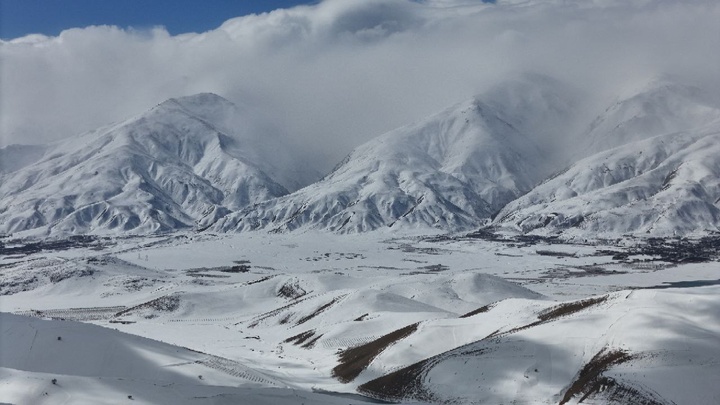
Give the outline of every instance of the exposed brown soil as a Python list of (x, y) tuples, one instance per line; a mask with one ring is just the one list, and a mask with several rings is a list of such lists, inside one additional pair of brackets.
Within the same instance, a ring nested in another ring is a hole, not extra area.
[[(424, 374), (445, 358), (456, 356), (482, 355), (488, 351), (488, 347), (471, 347), (482, 341), (488, 341), (524, 329), (554, 320), (564, 316), (570, 315), (606, 301), (608, 297), (602, 296), (583, 300), (561, 304), (541, 312), (536, 322), (502, 333), (496, 331), (480, 341), (472, 343), (465, 348), (457, 348), (450, 351), (421, 361), (368, 382), (358, 387), (360, 393), (375, 398), (390, 401), (414, 400), (418, 401), (435, 402), (439, 401), (423, 383)], [(612, 404), (665, 405), (677, 405), (670, 401), (666, 400), (648, 388), (606, 376), (605, 372), (616, 366), (640, 357), (620, 349), (611, 350), (606, 348), (597, 353), (577, 374), (564, 393), (559, 394), (562, 398), (560, 405), (576, 399), (580, 404), (586, 401)], [(488, 310), (483, 307), (467, 314), (479, 313)]]
[(469, 312), (458, 317), (461, 318), (467, 318), (478, 314), (487, 312), (493, 307), (497, 304), (496, 303), (492, 303), (487, 305), (486, 305)]
[(642, 387), (632, 386), (602, 374), (612, 367), (635, 359), (639, 356), (623, 350), (603, 348), (580, 371), (565, 393), (558, 405), (563, 405), (579, 395), (579, 404), (587, 400), (600, 401), (604, 403), (617, 404), (650, 405), (674, 405), (674, 402), (665, 400), (656, 393)]
[[(377, 398), (385, 400), (400, 400), (410, 398), (416, 400), (434, 402), (433, 394), (425, 389), (422, 383), (422, 374), (448, 354), (444, 353), (419, 362), (368, 382), (358, 387), (359, 392)], [(607, 300), (607, 295), (573, 302), (560, 304), (538, 314), (538, 320), (529, 324), (504, 332), (496, 331), (480, 341), (507, 335), (569, 315), (573, 314), (603, 302)], [(612, 362), (624, 359), (610, 356), (599, 358), (594, 364), (620, 364)], [(465, 318), (490, 310), (494, 304), (489, 304), (461, 316)], [(487, 349), (482, 348), (472, 351), (464, 350), (463, 355), (482, 355)], [(592, 368), (588, 368), (585, 374), (592, 378)], [(597, 376), (607, 368), (600, 368), (600, 371), (593, 375)], [(623, 392), (629, 392), (630, 388), (622, 387)], [(476, 345), (476, 341), (467, 346)], [(648, 401), (648, 405), (656, 405)]]
[(312, 313), (304, 317), (297, 321), (296, 325), (300, 325), (312, 319), (328, 309), (336, 303), (345, 296), (335, 297), (335, 298), (329, 302), (319, 307)]
[(321, 334), (322, 335), (317, 335), (312, 338), (301, 346), (303, 348), (309, 349), (314, 347), (317, 342), (323, 335)]
[(497, 331), (483, 339), (428, 358), (370, 381), (358, 387), (358, 391), (363, 394), (374, 398), (386, 401), (402, 401), (406, 400), (436, 403), (441, 401), (423, 385), (423, 376), (427, 371), (445, 359), (458, 355), (465, 356), (480, 356), (488, 352), (488, 347), (476, 347), (479, 342), (486, 341), (496, 335)]
[(593, 394), (601, 391), (604, 387), (616, 384), (613, 380), (602, 375), (602, 373), (606, 371), (611, 367), (632, 360), (634, 356), (623, 350), (617, 349), (611, 350), (604, 347), (580, 371), (570, 386), (566, 391), (559, 405), (563, 405), (576, 396), (582, 396), (579, 402), (581, 402)]
[(271, 279), (275, 277), (274, 275), (270, 275), (253, 281), (247, 282), (246, 285), (251, 285), (260, 283)]
[(307, 294), (306, 290), (301, 287), (297, 281), (293, 282), (288, 282), (282, 285), (278, 291), (276, 296), (290, 299), (297, 299)]
[(436, 402), (434, 396), (422, 386), (422, 377), (423, 373), (428, 367), (429, 360), (424, 360), (368, 382), (358, 387), (358, 392), (380, 400), (395, 401), (409, 399), (430, 402)]
[(295, 314), (291, 312), (286, 315), (281, 319), (280, 318), (279, 324), (285, 324), (289, 323), (292, 318)]
[(313, 329), (306, 331), (294, 336), (290, 337), (283, 341), (285, 343), (292, 343), (296, 345), (302, 345), (309, 340), (315, 336), (316, 331)]
[(388, 347), (399, 340), (408, 336), (417, 330), (419, 324), (415, 323), (392, 332), (366, 344), (344, 350), (339, 355), (339, 359), (340, 363), (332, 370), (332, 376), (344, 383), (347, 383), (353, 380), (383, 351)]
[(365, 320), (369, 315), (369, 313), (366, 313), (353, 320), (357, 322)]
[[(249, 328), (253, 328), (258, 326), (260, 322), (264, 320), (277, 315), (291, 307), (313, 297), (306, 297), (294, 301), (286, 305), (264, 313), (257, 316), (248, 326)], [(283, 319), (286, 324), (289, 320), (288, 316), (292, 316), (292, 313), (281, 320), (280, 322), (283, 323)]]
[(569, 257), (573, 257), (573, 258), (577, 257), (576, 253), (571, 253), (558, 251), (544, 250), (536, 250), (536, 254), (544, 256), (551, 256), (559, 258)]
[(594, 390), (590, 393), (585, 395), (581, 400), (590, 399), (599, 399), (610, 404), (656, 405), (676, 405), (673, 401), (669, 401), (664, 399), (657, 394), (649, 391), (645, 389), (635, 388), (617, 381), (611, 378), (603, 377), (604, 381), (601, 384), (598, 390)]
[(601, 297), (596, 297), (568, 303), (564, 303), (548, 309), (542, 312), (538, 315), (538, 319), (543, 322), (547, 322), (563, 316), (570, 315), (606, 301), (609, 296), (599, 296)]
[(608, 300), (608, 296), (601, 296), (567, 303), (563, 303), (551, 308), (546, 309), (538, 314), (538, 320), (529, 324), (522, 326), (503, 332), (496, 331), (488, 337), (494, 337), (508, 335), (555, 320), (561, 317), (571, 315)]
[(174, 295), (167, 295), (158, 298), (126, 309), (116, 313), (115, 317), (126, 315), (135, 311), (143, 309), (154, 309), (159, 311), (163, 311), (170, 312), (175, 310), (179, 308), (180, 300), (178, 296)]

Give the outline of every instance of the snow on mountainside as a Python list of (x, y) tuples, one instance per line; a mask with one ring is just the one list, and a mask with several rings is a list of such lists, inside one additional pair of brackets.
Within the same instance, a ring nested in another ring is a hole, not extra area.
[(231, 126), (239, 110), (233, 104), (215, 94), (199, 94), (192, 96), (168, 100), (145, 113), (121, 123), (96, 130), (50, 146), (40, 160), (16, 172), (4, 174), (0, 183), (0, 232), (9, 233), (38, 228), (47, 233), (155, 232), (195, 226), (202, 227), (230, 211), (287, 193), (287, 189), (268, 174), (276, 171), (269, 156), (254, 146), (252, 138)]
[(535, 231), (548, 232), (565, 231), (570, 235), (597, 235), (601, 233), (648, 233), (658, 236), (720, 230), (720, 124), (702, 131), (665, 135), (638, 142), (595, 155), (578, 162), (566, 172), (548, 181), (503, 209), (495, 223), (501, 226), (511, 226), (524, 232)]
[[(223, 218), (214, 229), (224, 231), (252, 230), (262, 228), (274, 231), (289, 231), (300, 228), (325, 229), (343, 233), (362, 232), (384, 227), (432, 227), (449, 231), (473, 228), (484, 224), (504, 205), (528, 191), (554, 169), (537, 144), (538, 134), (530, 132), (533, 127), (548, 129), (539, 121), (551, 122), (552, 118), (565, 113), (567, 106), (546, 84), (524, 81), (507, 86), (523, 89), (499, 89), (491, 93), (496, 97), (477, 98), (452, 107), (421, 122), (392, 131), (356, 148), (335, 170), (321, 181), (288, 196), (258, 204)], [(518, 96), (523, 91), (534, 96), (530, 104)]]
[(21, 169), (41, 159), (47, 148), (46, 146), (38, 145), (10, 145), (4, 148), (0, 148), (0, 174), (13, 172)]
[(37, 229), (38, 233), (148, 233), (190, 228), (229, 232), (261, 229), (277, 232), (314, 228), (342, 233), (364, 232), (380, 228), (466, 230), (490, 224), (523, 232), (556, 233), (585, 238), (603, 234), (627, 233), (665, 235), (720, 230), (720, 100), (699, 88), (658, 78), (625, 90), (623, 95), (588, 125), (583, 95), (550, 77), (527, 74), (414, 124), (391, 131), (356, 148), (325, 178), (298, 191), (313, 180), (313, 172), (269, 131), (231, 103), (211, 93), (169, 100), (140, 116), (52, 145), (32, 147), (11, 146), (0, 150), (0, 234)]
[(700, 103), (699, 90), (681, 86), (664, 84), (645, 91), (609, 108), (606, 114), (596, 120), (589, 134), (602, 135), (590, 139), (597, 148), (616, 147), (590, 156), (575, 163), (566, 171), (548, 180), (524, 196), (506, 206), (496, 219), (496, 225), (518, 229), (524, 232), (561, 232), (579, 237), (596, 236), (600, 233), (633, 233), (658, 235), (668, 235), (720, 230), (720, 108), (707, 102)]
[(675, 83), (666, 78), (656, 78), (636, 89), (629, 90), (630, 96), (618, 100), (593, 121), (583, 139), (587, 143), (585, 154), (591, 154), (658, 135), (688, 130), (701, 127), (720, 119), (720, 101), (714, 99), (704, 91), (696, 87)]

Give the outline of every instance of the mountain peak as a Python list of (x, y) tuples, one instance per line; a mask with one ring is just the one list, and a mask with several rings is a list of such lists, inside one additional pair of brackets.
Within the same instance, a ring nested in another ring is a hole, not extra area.
[(206, 92), (186, 96), (171, 98), (161, 103), (149, 112), (153, 113), (172, 111), (180, 111), (194, 117), (217, 124), (229, 124), (229, 120), (238, 115), (239, 109), (235, 104), (220, 96), (214, 93)]
[[(51, 156), (33, 160), (33, 164), (4, 175), (0, 187), (0, 205), (15, 208), (0, 213), (0, 232), (7, 233), (36, 229), (40, 232), (63, 234), (70, 233), (110, 233), (119, 232), (148, 233), (194, 227), (201, 229), (232, 210), (286, 194), (288, 190), (273, 179), (279, 171), (273, 164), (272, 156), (236, 135), (244, 117), (237, 110), (234, 104), (213, 93), (203, 93), (168, 100), (145, 113), (121, 123), (69, 139), (54, 147)], [(266, 149), (278, 150), (280, 145)], [(16, 166), (26, 164), (24, 159)]]
[(635, 86), (629, 86), (620, 97), (591, 123), (585, 138), (588, 145), (584, 153), (588, 155), (651, 137), (701, 127), (714, 122), (720, 119), (720, 104), (707, 92), (697, 87), (674, 81), (670, 77), (660, 76)]
[(325, 229), (341, 233), (363, 232), (381, 228), (434, 228), (452, 231), (475, 228), (489, 222), (491, 216), (506, 204), (529, 190), (541, 180), (545, 171), (541, 159), (542, 154), (530, 137), (516, 128), (520, 119), (479, 97), (455, 105), (419, 122), (396, 129), (360, 145), (330, 174), (321, 181), (287, 196), (261, 203), (223, 218), (214, 229), (221, 231), (249, 230), (263, 228), (279, 232), (304, 228)]
[(221, 96), (211, 92), (202, 92), (200, 93), (168, 99), (168, 101), (173, 101), (183, 106), (192, 108), (194, 106), (201, 105), (230, 106), (234, 106), (234, 104)]

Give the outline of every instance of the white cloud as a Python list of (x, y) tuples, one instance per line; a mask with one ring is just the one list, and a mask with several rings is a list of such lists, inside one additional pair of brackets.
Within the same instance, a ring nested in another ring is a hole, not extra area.
[(666, 73), (716, 89), (720, 87), (717, 71), (720, 64), (720, 4), (716, 0), (631, 2), (608, 0), (505, 2), (493, 5), (467, 0), (326, 0), (320, 4), (231, 19), (215, 30), (200, 34), (170, 35), (162, 28), (138, 32), (103, 26), (67, 30), (57, 37), (30, 36), (0, 44), (0, 144), (48, 142), (139, 113), (170, 97), (210, 90), (247, 106), (257, 116), (266, 118), (278, 131), (299, 141), (311, 156), (322, 160), (327, 169), (357, 144), (394, 127), (416, 120), (468, 97), (519, 71), (539, 71), (572, 83), (603, 101), (623, 86), (648, 77)]

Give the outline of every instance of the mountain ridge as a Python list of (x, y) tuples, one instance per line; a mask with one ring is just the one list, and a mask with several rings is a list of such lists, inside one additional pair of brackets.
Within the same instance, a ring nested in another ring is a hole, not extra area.
[(589, 123), (579, 119), (583, 95), (551, 77), (528, 75), (498, 85), (486, 92), (412, 124), (385, 133), (355, 148), (329, 174), (311, 183), (303, 165), (279, 139), (258, 129), (232, 103), (212, 93), (169, 99), (140, 115), (52, 145), (33, 147), (11, 164), (18, 168), (2, 172), (0, 221), (6, 234), (37, 229), (49, 233), (150, 233), (189, 229), (218, 232), (323, 230), (338, 233), (353, 233), (384, 229), (423, 230), (458, 232), (489, 226), (514, 232), (548, 234), (584, 238), (602, 234), (671, 235), (720, 231), (720, 134), (720, 103), (701, 89), (659, 78), (627, 90)]
[(474, 98), (417, 123), (389, 132), (356, 148), (328, 175), (319, 182), (288, 196), (256, 205), (224, 218), (212, 229), (225, 231), (268, 228), (276, 232), (301, 228), (326, 228), (338, 232), (361, 232), (386, 227), (433, 227), (448, 230), (470, 229), (482, 225), (505, 204), (528, 190), (542, 176), (529, 168), (531, 164), (541, 165), (537, 148), (530, 138), (499, 117), (492, 107)]
[(0, 193), (5, 208), (0, 214), (6, 233), (42, 227), (49, 233), (124, 232), (150, 233), (205, 226), (205, 222), (257, 201), (286, 194), (288, 190), (234, 151), (241, 149), (242, 137), (232, 136), (222, 122), (235, 108), (231, 103), (216, 95), (204, 94), (169, 100), (136, 117), (55, 144), (43, 158), (20, 171), (4, 175)]

